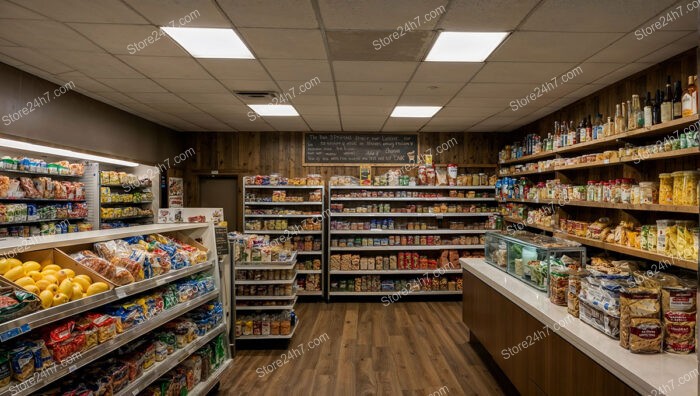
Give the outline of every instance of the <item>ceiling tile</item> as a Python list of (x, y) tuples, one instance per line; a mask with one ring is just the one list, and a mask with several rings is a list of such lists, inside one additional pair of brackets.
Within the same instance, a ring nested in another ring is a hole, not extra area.
[(270, 79), (260, 80), (256, 80), (220, 79), (220, 82), (228, 89), (232, 91), (272, 91), (277, 92), (279, 89), (275, 82)]
[(164, 88), (155, 83), (149, 79), (142, 78), (138, 79), (99, 79), (100, 82), (118, 91), (126, 93), (144, 93), (167, 92)]
[(229, 92), (228, 89), (216, 80), (212, 79), (155, 79), (156, 82), (168, 90), (175, 93), (224, 93)]
[(0, 24), (0, 37), (18, 44), (25, 47), (34, 48), (41, 48), (59, 50), (68, 50), (93, 51), (100, 52), (101, 49), (68, 27), (58, 22), (50, 21), (20, 20), (3, 20)]
[(398, 100), (398, 96), (355, 96), (339, 95), (338, 100), (342, 111), (342, 107), (347, 106), (391, 106), (393, 107)]
[(79, 0), (63, 0), (59, 1), (47, 0), (22, 0), (22, 6), (28, 8), (62, 22), (81, 22), (104, 23), (113, 23), (144, 24), (148, 22), (126, 5), (119, 1), (109, 0), (93, 0), (89, 1)]
[(98, 24), (86, 23), (73, 23), (69, 25), (107, 51), (113, 54), (132, 55), (173, 56), (189, 57), (189, 54), (178, 45), (158, 27), (151, 25)]
[(506, 104), (511, 98), (520, 97), (527, 95), (533, 91), (536, 85), (531, 83), (523, 84), (514, 83), (510, 84), (498, 83), (470, 83), (461, 90), (456, 98), (464, 97), (467, 98), (486, 98), (507, 99)]
[(386, 117), (390, 115), (393, 110), (393, 106), (387, 106), (383, 107), (377, 106), (355, 106), (345, 105), (340, 108), (341, 115), (346, 116), (365, 115), (378, 116), (380, 115)]
[(230, 59), (198, 59), (199, 63), (217, 79), (236, 80), (266, 80), (270, 78), (258, 60)]
[(292, 99), (292, 102), (295, 104), (313, 106), (311, 105), (332, 106), (337, 106), (337, 101), (335, 96), (307, 96), (301, 95), (303, 96), (298, 96)]
[(440, 20), (439, 27), (447, 31), (461, 31), (465, 30), (474, 31), (513, 31), (523, 19), (540, 0), (521, 0), (517, 1), (507, 0), (450, 0), (449, 12)]
[(174, 114), (180, 116), (184, 119), (187, 119), (186, 114), (198, 114), (202, 111), (192, 105), (181, 100), (173, 95), (161, 101), (156, 97), (159, 95), (166, 95), (164, 94), (151, 94), (143, 93), (141, 94), (129, 94), (133, 97), (140, 96), (151, 103), (145, 103), (149, 106), (159, 111)]
[(695, 47), (698, 46), (698, 32), (693, 32), (651, 53), (646, 56), (639, 59), (638, 62), (647, 63), (659, 63), (680, 53)]
[[(215, 104), (225, 104), (238, 105), (241, 103), (239, 99), (236, 98), (234, 94), (230, 93), (182, 93), (177, 95), (189, 103), (198, 105)], [(206, 105), (201, 107), (206, 108)]]
[(0, 38), (0, 46), (16, 46), (16, 44), (4, 39)]
[(301, 117), (266, 117), (265, 121), (277, 131), (309, 131), (309, 128)]
[(408, 81), (419, 63), (417, 62), (370, 62), (348, 61), (334, 61), (333, 65), (336, 81), (342, 81), (391, 82), (404, 82)]
[(469, 97), (457, 96), (449, 102), (449, 106), (454, 107), (473, 107), (492, 108), (503, 109), (508, 105), (509, 99), (503, 97), (495, 98)]
[(315, 14), (310, 0), (218, 0), (217, 2), (224, 11), (237, 27), (297, 28), (314, 28), (318, 27)]
[(239, 30), (246, 42), (257, 58), (266, 59), (326, 59), (325, 43), (319, 29), (282, 29), (244, 28)]
[(431, 119), (427, 118), (389, 118), (382, 128), (382, 131), (387, 132), (416, 132), (427, 123)]
[(489, 61), (536, 62), (581, 62), (592, 55), (621, 37), (624, 33), (571, 33), (561, 32), (554, 34), (547, 32), (514, 32), (505, 41), (488, 59)]
[(635, 31), (640, 31), (639, 35), (644, 37), (645, 33), (650, 33), (659, 29), (651, 26), (659, 22), (662, 30), (678, 30), (697, 31), (698, 15), (699, 4), (690, 0), (683, 0), (669, 6), (647, 21), (643, 22)]
[[(136, 99), (130, 97), (122, 93), (116, 92), (112, 92), (106, 91), (108, 92), (100, 92), (99, 95), (100, 96), (113, 101), (126, 105), (131, 106), (132, 103), (136, 103), (140, 105), (144, 105), (137, 102)], [(155, 110), (149, 107), (148, 107), (150, 110)]]
[(628, 34), (618, 41), (589, 58), (587, 62), (616, 62), (629, 63), (652, 53), (656, 50), (670, 44), (688, 34), (687, 32), (681, 31), (658, 31), (651, 35), (639, 41), (633, 32)]
[(310, 117), (304, 116), (305, 120), (312, 130), (321, 132), (326, 131), (341, 131), (341, 125), (339, 120), (337, 116), (333, 117), (326, 117), (318, 116)]
[(341, 119), (344, 132), (345, 131), (379, 131), (387, 118), (383, 116), (356, 116), (343, 116)]
[(262, 62), (275, 80), (300, 81), (309, 81), (317, 78), (322, 81), (332, 81), (330, 69), (327, 61), (311, 60), (292, 60), (270, 59), (262, 59)]
[(205, 79), (210, 77), (208, 73), (192, 58), (178, 57), (131, 56), (129, 55), (119, 55), (118, 57), (126, 63), (150, 78), (171, 78), (194, 79)]
[(261, 118), (259, 118), (254, 121), (247, 120), (234, 122), (235, 121), (227, 121), (227, 124), (241, 132), (254, 132), (258, 131), (263, 132), (274, 131), (274, 129), (265, 121)]
[(6, 0), (0, 0), (0, 15), (2, 15), (2, 18), (11, 19), (46, 19), (45, 17), (37, 13), (15, 4), (11, 3)]
[(151, 105), (164, 104), (185, 104), (184, 100), (173, 94), (169, 93), (162, 93), (140, 92), (135, 92), (131, 93), (128, 93), (128, 96), (142, 103)]
[(338, 117), (338, 107), (335, 105), (304, 105), (294, 104), (295, 109), (302, 115), (305, 117), (308, 115), (315, 116), (329, 116)]
[(114, 92), (114, 89), (99, 82), (87, 76), (80, 72), (70, 72), (57, 75), (57, 77), (64, 79), (66, 82), (71, 81), (75, 82), (76, 89), (82, 89), (88, 92), (94, 92), (98, 93), (109, 92)]
[(411, 82), (427, 82), (431, 83), (446, 82), (458, 82), (467, 83), (485, 63), (446, 62), (421, 62)]
[(93, 78), (141, 78), (144, 76), (123, 62), (111, 55), (103, 53), (99, 53), (76, 51), (68, 51), (57, 49), (41, 49), (40, 52), (56, 59), (60, 59), (65, 64)]
[(183, 27), (199, 27), (220, 28), (231, 27), (231, 24), (227, 18), (221, 14), (215, 3), (210, 0), (169, 1), (165, 7), (162, 0), (123, 0), (130, 6), (146, 18), (151, 23), (160, 26)]
[(434, 31), (415, 30), (401, 35), (396, 31), (356, 30), (344, 30), (340, 31), (326, 31), (330, 60), (362, 61), (420, 61), (424, 58), (435, 35)]
[(470, 118), (487, 117), (499, 113), (503, 111), (503, 107), (497, 108), (464, 107), (445, 107), (439, 111), (436, 116), (439, 117), (463, 117)]
[(596, 84), (609, 85), (617, 82), (633, 74), (653, 66), (653, 64), (647, 63), (631, 63), (605, 76), (600, 79), (595, 81)]
[(564, 96), (568, 97), (572, 97), (581, 98), (592, 94), (606, 87), (602, 84), (588, 84), (575, 90)]
[(324, 25), (328, 30), (341, 29), (391, 30), (401, 26), (398, 32), (413, 30), (431, 30), (446, 12), (447, 0), (402, 0), (399, 6), (393, 2), (381, 2), (369, 0), (354, 0), (350, 2), (339, 0), (318, 0)]
[(408, 84), (404, 93), (405, 95), (426, 96), (437, 96), (445, 98), (450, 98), (460, 91), (464, 85), (464, 83), (440, 83), (436, 82), (432, 83), (428, 82), (412, 82)]
[(22, 47), (0, 47), (0, 53), (18, 60), (25, 64), (31, 65), (52, 74), (64, 73), (73, 70), (72, 68), (33, 49)]
[(639, 1), (622, 2), (605, 0), (591, 0), (584, 2), (578, 2), (554, 0), (547, 0), (530, 15), (520, 27), (523, 30), (568, 32), (566, 31), (611, 32), (626, 32), (631, 30), (641, 23), (672, 4), (674, 0), (657, 0), (653, 2)]
[(461, 126), (453, 125), (455, 126), (443, 125), (435, 125), (427, 124), (422, 128), (421, 128), (420, 132), (461, 132), (465, 130), (467, 126)]
[(325, 96), (331, 96), (335, 94), (335, 91), (332, 82), (329, 80), (323, 81), (315, 79), (307, 81), (286, 81), (278, 80), (277, 83), (281, 89), (280, 94), (284, 94), (285, 98), (289, 100), (292, 100), (297, 97), (306, 95)]
[(1, 53), (0, 54), (0, 62), (1, 62), (8, 65), (16, 67), (23, 64), (24, 63), (14, 58), (9, 57)]
[(442, 96), (421, 96), (407, 95), (403, 94), (396, 105), (430, 106), (444, 106), (450, 101), (450, 97)]
[(497, 83), (533, 83), (537, 84), (546, 82), (572, 69), (576, 65), (573, 63), (532, 63), (520, 62), (516, 63), (500, 62), (488, 62), (480, 72), (474, 77), (473, 82), (488, 83), (486, 82)]
[(401, 82), (337, 82), (336, 87), (339, 95), (377, 95), (381, 96), (392, 95), (400, 95), (403, 91), (406, 85), (405, 83)]

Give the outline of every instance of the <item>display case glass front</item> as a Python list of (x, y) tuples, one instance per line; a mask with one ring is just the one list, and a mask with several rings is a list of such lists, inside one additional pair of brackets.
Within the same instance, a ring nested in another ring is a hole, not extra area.
[(538, 290), (548, 291), (548, 280), (551, 266), (558, 266), (582, 268), (586, 261), (586, 250), (578, 243), (525, 231), (509, 232), (487, 232), (485, 238), (485, 258), (488, 263), (506, 272)]

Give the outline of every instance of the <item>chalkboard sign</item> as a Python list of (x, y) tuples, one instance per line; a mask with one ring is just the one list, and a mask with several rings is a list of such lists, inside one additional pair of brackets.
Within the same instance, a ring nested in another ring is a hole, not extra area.
[(418, 134), (384, 134), (376, 133), (368, 134), (320, 133), (305, 133), (304, 138), (304, 165), (314, 165), (318, 166), (344, 164), (372, 164), (395, 165), (414, 163), (418, 152)]
[(215, 239), (217, 254), (218, 256), (227, 255), (229, 254), (229, 245), (227, 231), (227, 227), (220, 227), (216, 226), (218, 227), (214, 227), (215, 235)]

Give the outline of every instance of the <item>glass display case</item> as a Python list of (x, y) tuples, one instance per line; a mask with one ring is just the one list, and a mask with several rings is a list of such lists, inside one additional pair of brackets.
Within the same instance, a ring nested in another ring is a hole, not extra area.
[(527, 284), (541, 291), (547, 291), (550, 267), (557, 265), (573, 268), (582, 268), (586, 262), (586, 250), (579, 243), (524, 231), (515, 232), (487, 232), (485, 236), (485, 258), (486, 262), (521, 280)]

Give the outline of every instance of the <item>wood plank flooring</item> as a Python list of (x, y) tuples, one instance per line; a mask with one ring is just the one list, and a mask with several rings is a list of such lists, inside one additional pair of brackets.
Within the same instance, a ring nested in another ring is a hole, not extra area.
[[(297, 312), (302, 322), (288, 349), (262, 350), (239, 350), (232, 367), (223, 377), (219, 394), (245, 396), (273, 395), (316, 396), (393, 395), (410, 396), (441, 395), (504, 395), (494, 378), (469, 343), (467, 330), (461, 319), (462, 302), (434, 302), (400, 302), (385, 306), (381, 303), (338, 302), (330, 304), (319, 302), (299, 303)], [(284, 363), (267, 374), (263, 368), (279, 359)], [(280, 356), (298, 348), (303, 343), (303, 351), (285, 359)], [(310, 349), (308, 343), (314, 344), (315, 339), (318, 346)]]

